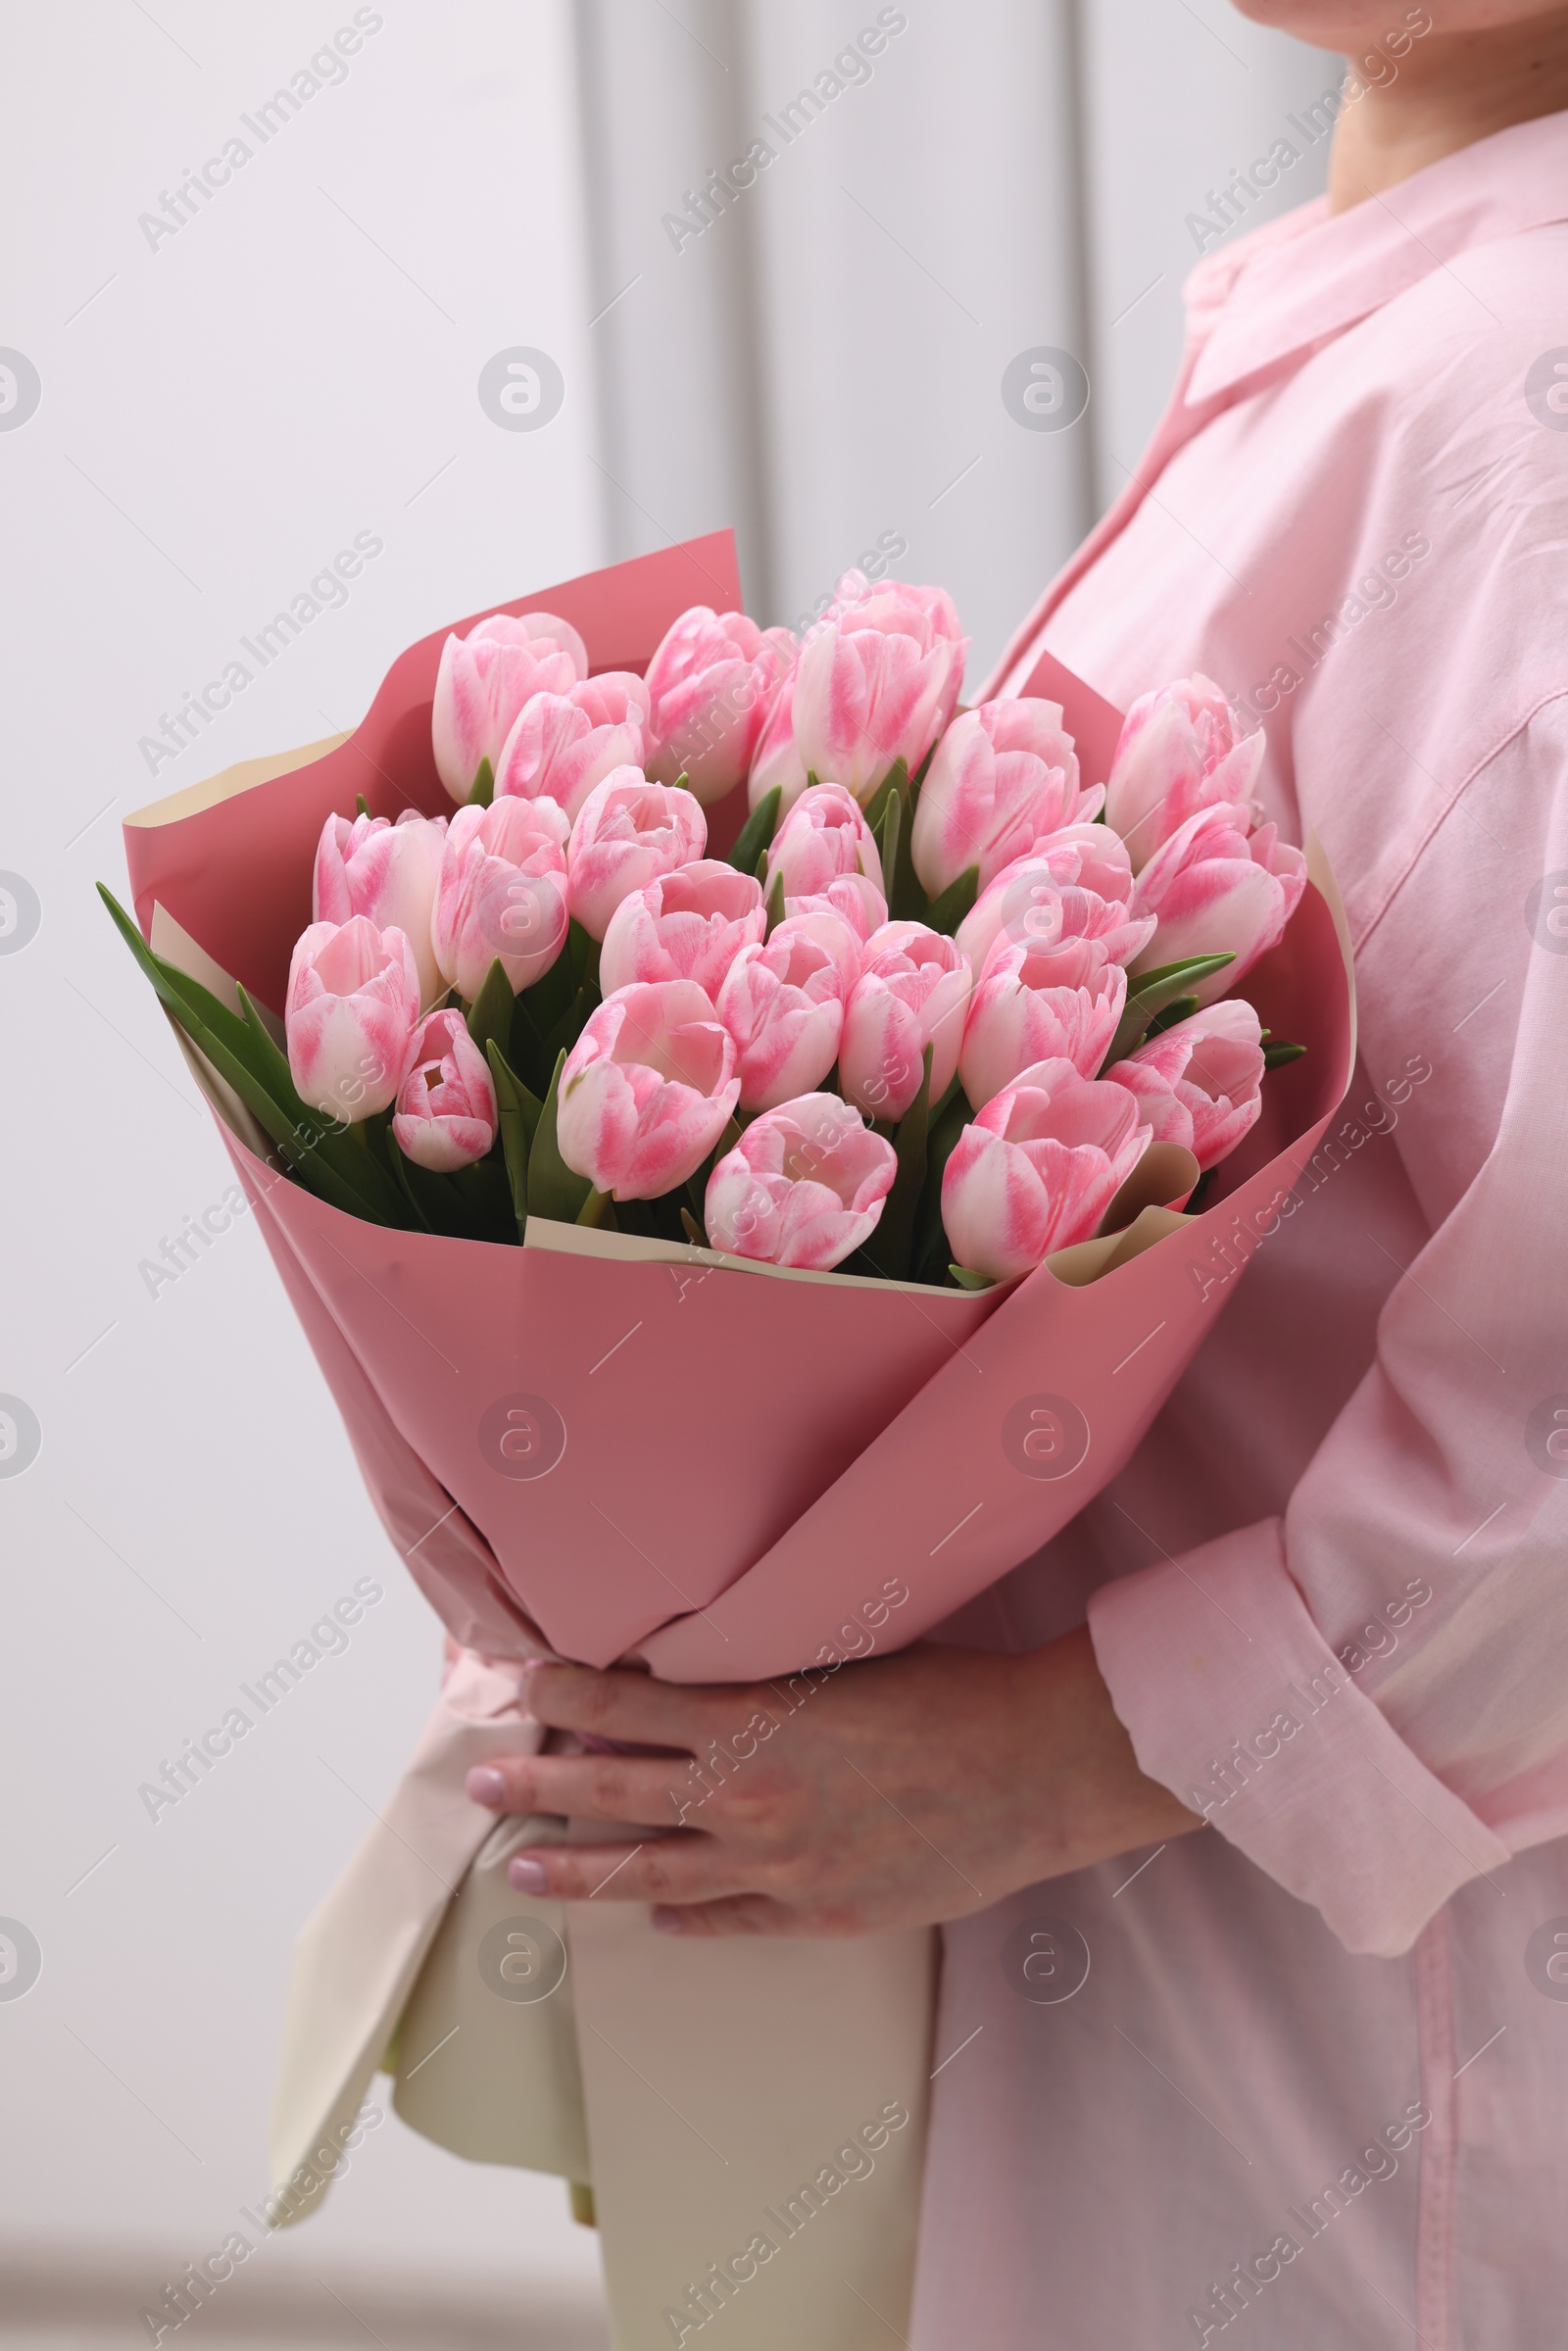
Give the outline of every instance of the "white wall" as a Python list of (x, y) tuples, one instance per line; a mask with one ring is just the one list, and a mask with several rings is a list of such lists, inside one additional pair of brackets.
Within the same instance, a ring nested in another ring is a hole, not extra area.
[[(266, 2186), (262, 2126), (288, 1942), (392, 1783), (429, 1700), (436, 1631), (372, 1521), (325, 1391), (247, 1222), (155, 1298), (137, 1267), (228, 1185), (228, 1167), (161, 1018), (92, 897), (94, 878), (123, 883), (117, 821), (129, 808), (242, 758), (356, 723), (393, 654), (449, 614), (734, 519), (754, 610), (792, 619), (883, 533), (907, 541), (900, 571), (953, 586), (984, 661), (1134, 460), (1175, 362), (1189, 208), (1333, 78), (1331, 64), (1249, 28), (1211, 0), (1086, 0), (1082, 24), (1045, 0), (912, 0), (868, 82), (838, 95), (719, 222), (675, 250), (661, 218), (835, 56), (875, 8), (755, 0), (386, 0), (345, 77), (301, 107), (194, 220), (151, 247), (138, 220), (352, 18), (347, 4), (88, 0), (76, 10), (13, 13), (3, 171), (25, 239), (13, 254), (0, 335), (39, 370), (38, 412), (0, 439), (5, 685), (0, 867), (25, 876), (43, 909), (37, 937), (0, 959), (8, 1109), (0, 1184), (5, 1268), (0, 1385), (38, 1415), (43, 1449), (23, 1476), (0, 1476), (0, 1915), (23, 1919), (44, 1951), (36, 1988), (0, 2006), (0, 2250), (59, 2264), (65, 2292), (83, 2245), (122, 2250), (132, 2281), (207, 2252)], [(566, 2222), (559, 2183), (460, 2166), (389, 2121), (317, 2220), (266, 2255), (305, 2278), (337, 2262), (509, 2276), (534, 2296), (590, 2276), (592, 2239)], [(136, 1788), (365, 1574), (386, 1587), (356, 1635), (175, 1809), (150, 1821)], [(177, 758), (138, 748), (359, 530), (384, 542), (341, 609), (324, 612)], [(1078, 353), (1094, 385), (1087, 416), (1064, 431), (1024, 430), (1001, 400), (1004, 367), (1037, 344)], [(548, 351), (566, 386), (562, 411), (540, 431), (500, 431), (475, 396), (483, 363), (514, 345)], [(1320, 152), (1290, 174), (1282, 199), (1308, 194)]]

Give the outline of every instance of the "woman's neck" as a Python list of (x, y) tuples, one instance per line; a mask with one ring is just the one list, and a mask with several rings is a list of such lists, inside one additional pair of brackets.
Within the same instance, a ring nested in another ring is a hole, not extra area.
[(1405, 56), (1393, 82), (1369, 86), (1344, 109), (1337, 124), (1329, 171), (1329, 210), (1337, 214), (1380, 193), (1432, 163), (1498, 130), (1568, 107), (1568, 6), (1512, 26), (1446, 36), (1436, 30), (1420, 39)]

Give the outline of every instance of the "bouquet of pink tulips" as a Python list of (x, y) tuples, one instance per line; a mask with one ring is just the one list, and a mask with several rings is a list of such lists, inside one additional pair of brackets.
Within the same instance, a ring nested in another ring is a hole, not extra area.
[[(778, 1720), (848, 1661), (926, 1634), (1066, 1524), (1127, 1458), (1290, 1199), (1350, 1074), (1354, 1008), (1330, 877), (1256, 819), (1261, 749), (1204, 679), (1152, 687), (1124, 720), (1045, 656), (1024, 698), (957, 711), (966, 645), (947, 595), (851, 576), (801, 644), (739, 613), (731, 545), (718, 535), (550, 588), (408, 648), (351, 737), (235, 769), (126, 823), (136, 920), (110, 906), (177, 1028), (394, 1543), (463, 1650), (402, 1787), (298, 1944), (275, 2114), (275, 2176), (311, 2180), (385, 2060), (407, 2118), (466, 2153), (592, 2175), (617, 2342), (640, 2345), (674, 2278), (697, 2275), (860, 2111), (896, 2095), (911, 2123), (827, 2234), (771, 2270), (775, 2340), (848, 2345), (862, 2313), (906, 2308), (932, 2026), (930, 1933), (788, 1946), (667, 1937), (607, 1901), (495, 1917), (569, 1945), (574, 2004), (491, 2002), (476, 1953), (498, 1869), (490, 1816), (463, 1793), (467, 1764), (539, 1745), (521, 1666), (542, 1651), (701, 1683), (788, 1676)], [(695, 2137), (656, 2082), (669, 2047), (700, 2050), (704, 2124)]]
[[(673, 619), (643, 674), (591, 670), (579, 630), (547, 611), (493, 616), (444, 641), (431, 709), (431, 753), (454, 814), (327, 815), (315, 856), (312, 922), (294, 946), (283, 1012), (286, 1059), (248, 1003), (238, 1018), (154, 969), (174, 1016), (233, 1079), (295, 1176), (336, 1205), (388, 1224), (473, 1240), (521, 1241), (529, 1216), (710, 1247), (740, 1259), (972, 1288), (1012, 1279), (1101, 1230), (1153, 1141), (1186, 1151), (1175, 1205), (1258, 1118), (1264, 1070), (1300, 1049), (1265, 1040), (1254, 1008), (1228, 991), (1282, 935), (1306, 881), (1302, 853), (1279, 842), (1250, 800), (1264, 747), (1202, 677), (1152, 690), (1129, 711), (1106, 783), (1086, 786), (1058, 704), (1029, 696), (955, 714), (968, 644), (948, 595), (849, 573), (807, 640), (698, 605)], [(747, 814), (724, 858), (710, 855), (709, 816), (746, 786)]]

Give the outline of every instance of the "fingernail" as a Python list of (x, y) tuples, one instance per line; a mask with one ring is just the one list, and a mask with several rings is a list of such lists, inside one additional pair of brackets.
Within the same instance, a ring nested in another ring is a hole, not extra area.
[(519, 1890), (531, 1893), (542, 1893), (547, 1889), (548, 1878), (544, 1865), (532, 1858), (515, 1858), (509, 1864), (509, 1878), (512, 1885)]
[(466, 1794), (472, 1802), (492, 1807), (500, 1805), (505, 1797), (505, 1780), (500, 1770), (492, 1766), (476, 1766), (467, 1773), (466, 1784)]
[(682, 1932), (682, 1922), (679, 1909), (666, 1906), (656, 1906), (651, 1913), (651, 1923), (656, 1930), (664, 1933), (678, 1934)]

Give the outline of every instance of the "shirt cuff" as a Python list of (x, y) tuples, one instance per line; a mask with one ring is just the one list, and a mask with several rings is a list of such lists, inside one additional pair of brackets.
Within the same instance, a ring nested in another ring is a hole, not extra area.
[(1201, 1815), (1288, 1891), (1316, 1907), (1349, 1952), (1393, 1957), (1408, 1949), (1429, 1918), (1463, 1885), (1508, 1860), (1508, 1847), (1414, 1754), (1328, 1648), (1286, 1566), (1280, 1521), (1269, 1520), (1101, 1588), (1090, 1600), (1089, 1621), (1097, 1660), (1142, 1769)]

